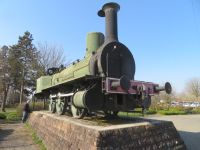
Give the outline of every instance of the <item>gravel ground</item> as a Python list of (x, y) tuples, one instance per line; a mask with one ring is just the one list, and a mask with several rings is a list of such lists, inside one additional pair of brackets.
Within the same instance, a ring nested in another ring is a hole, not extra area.
[(34, 143), (31, 136), (30, 132), (24, 127), (24, 124), (20, 123), (8, 123), (4, 124), (1, 120), (0, 122), (0, 150), (39, 150), (39, 147), (35, 144)]
[(161, 120), (172, 121), (179, 132), (180, 135), (184, 141), (188, 149), (189, 150), (200, 150), (200, 115), (177, 115), (173, 116), (155, 116), (147, 117), (151, 119)]

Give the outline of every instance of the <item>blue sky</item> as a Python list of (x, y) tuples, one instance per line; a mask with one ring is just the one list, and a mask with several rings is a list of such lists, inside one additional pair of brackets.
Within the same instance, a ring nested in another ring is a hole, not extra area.
[[(163, 83), (166, 81), (170, 81), (175, 89), (180, 93), (185, 87), (185, 83), (190, 79), (194, 77), (200, 77), (200, 0), (116, 0), (112, 1), (119, 3), (121, 7), (121, 9), (118, 14), (118, 25), (119, 41), (123, 43), (131, 50), (136, 62), (136, 74), (135, 79), (139, 80)], [(51, 44), (61, 45), (65, 51), (66, 59), (69, 61), (84, 57), (86, 41), (86, 35), (88, 32), (99, 31), (104, 33), (104, 19), (97, 16), (97, 11), (101, 8), (103, 4), (110, 1), (102, 0), (75, 0), (71, 1), (61, 0), (13, 0), (0, 0), (0, 46), (16, 44), (19, 35), (23, 35), (26, 30), (30, 31), (33, 35), (35, 45), (39, 42), (47, 42)]]

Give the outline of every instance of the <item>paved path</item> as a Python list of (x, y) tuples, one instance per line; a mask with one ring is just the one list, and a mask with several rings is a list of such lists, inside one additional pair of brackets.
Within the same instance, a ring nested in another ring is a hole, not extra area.
[(173, 116), (155, 116), (147, 117), (152, 119), (163, 120), (172, 121), (179, 132), (180, 135), (184, 141), (188, 149), (189, 150), (200, 150), (200, 115), (177, 115)]
[(34, 143), (32, 139), (31, 134), (24, 126), (25, 125), (21, 123), (5, 124), (4, 124), (0, 122), (0, 150), (39, 150), (38, 146), (35, 144)]

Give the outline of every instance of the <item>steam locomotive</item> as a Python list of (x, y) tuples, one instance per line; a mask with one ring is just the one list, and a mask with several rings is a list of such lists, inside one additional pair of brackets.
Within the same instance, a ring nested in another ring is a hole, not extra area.
[(105, 21), (106, 31), (105, 35), (99, 32), (88, 33), (87, 40), (86, 53), (84, 59), (75, 61), (67, 67), (63, 69), (53, 68), (48, 68), (48, 75), (37, 78), (36, 91), (35, 96), (38, 98), (48, 98), (49, 102), (49, 110), (53, 113), (64, 114), (66, 111), (71, 112), (72, 116), (76, 118), (83, 118), (86, 114), (98, 112), (102, 112), (106, 115), (116, 115), (120, 111), (130, 111), (138, 107), (145, 109), (149, 108), (151, 101), (151, 96), (157, 94), (161, 91), (166, 91), (166, 93), (170, 94), (172, 89), (170, 83), (166, 82), (165, 86), (159, 86), (157, 83), (138, 81), (134, 79), (135, 71), (135, 63), (134, 58), (129, 49), (123, 44), (118, 41), (117, 18), (117, 13), (120, 9), (120, 6), (116, 3), (106, 3), (98, 12), (98, 16), (105, 17)]

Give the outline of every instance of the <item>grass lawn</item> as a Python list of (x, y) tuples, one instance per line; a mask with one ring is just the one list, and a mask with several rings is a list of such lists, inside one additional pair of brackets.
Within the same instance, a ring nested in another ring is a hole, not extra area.
[(0, 119), (4, 119), (4, 120), (9, 122), (10, 121), (20, 121), (21, 119), (21, 117), (17, 115), (17, 113), (16, 108), (6, 108), (6, 112), (0, 112)]
[(119, 112), (118, 115), (120, 117), (142, 117), (146, 115), (152, 115), (158, 113), (154, 110), (150, 109), (149, 110), (144, 113), (146, 114), (142, 114), (142, 108), (136, 108), (134, 111), (136, 112)]
[(145, 114), (142, 114), (142, 112), (141, 108), (136, 108), (135, 111), (137, 112), (120, 112), (119, 111), (118, 116), (123, 117), (142, 117), (146, 115), (151, 115), (155, 114), (164, 115), (180, 115), (195, 114), (200, 114), (200, 107), (196, 108), (190, 108), (170, 107), (172, 108), (164, 109), (157, 109), (159, 110), (151, 109), (147, 110)]

